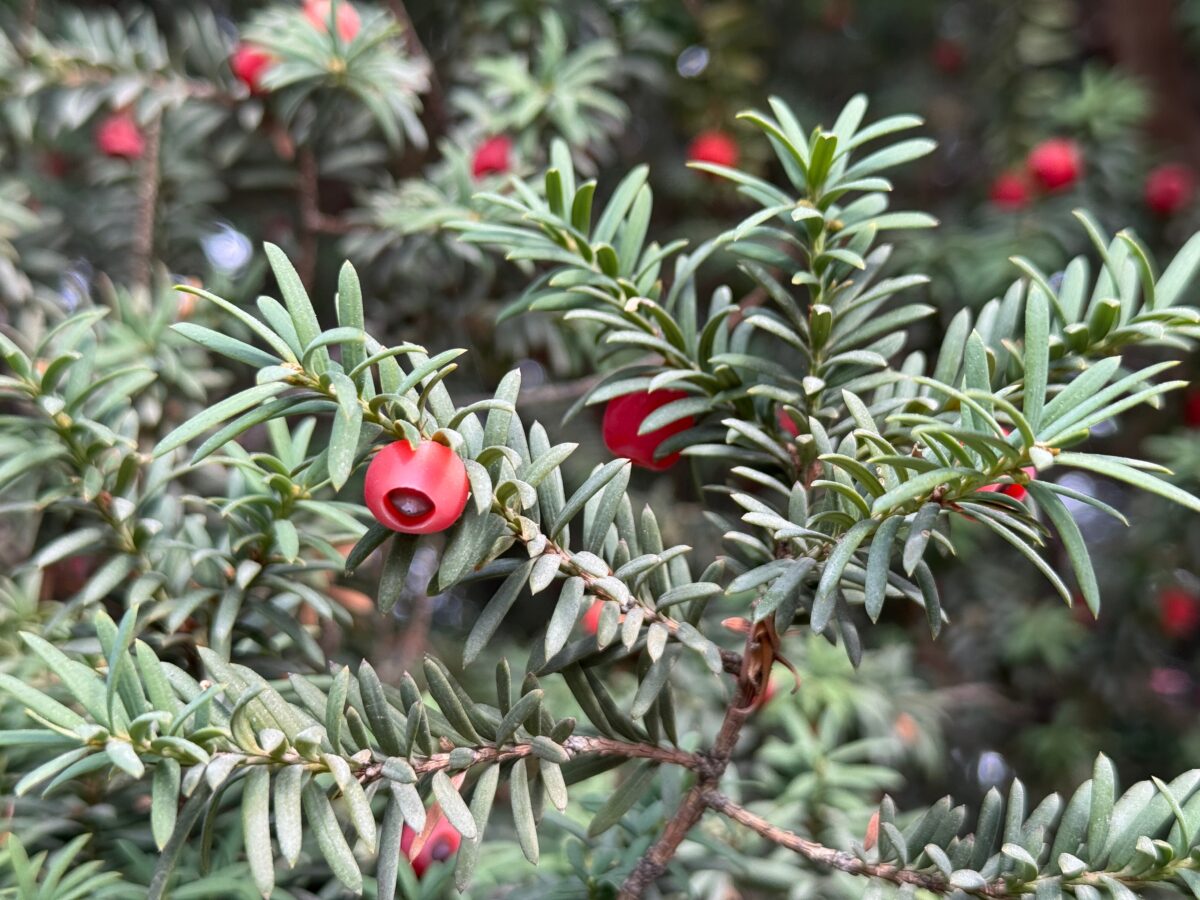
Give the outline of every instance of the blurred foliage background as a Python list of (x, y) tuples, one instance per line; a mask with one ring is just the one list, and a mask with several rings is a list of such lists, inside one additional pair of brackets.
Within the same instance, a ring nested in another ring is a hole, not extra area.
[[(1088, 244), (1069, 212), (1084, 205), (1109, 232), (1128, 226), (1166, 259), (1200, 226), (1192, 167), (1200, 167), (1200, 3), (1195, 0), (581, 0), (366, 1), (348, 60), (304, 32), (297, 5), (283, 2), (4, 2), (0, 11), (0, 322), (18, 331), (36, 330), (65, 311), (108, 300), (118, 288), (189, 282), (246, 302), (271, 288), (260, 242), (283, 245), (317, 298), (333, 297), (339, 262), (350, 257), (364, 279), (368, 327), (387, 342), (416, 335), (430, 350), (470, 346), (457, 378), (485, 393), (509, 367), (521, 368), (526, 415), (554, 423), (591, 383), (583, 374), (604, 365), (593, 342), (555, 327), (553, 313), (499, 319), (500, 309), (526, 286), (526, 275), (440, 227), (474, 214), (474, 193), (543, 169), (551, 138), (564, 138), (579, 169), (609, 184), (636, 163), (649, 163), (658, 237), (704, 241), (752, 209), (729, 185), (684, 165), (714, 152), (737, 155), (740, 167), (772, 176), (767, 150), (734, 115), (778, 94), (807, 122), (827, 122), (854, 93), (870, 96), (873, 114), (918, 113), (938, 150), (900, 172), (896, 206), (933, 212), (941, 227), (899, 236), (893, 266), (931, 274), (925, 293), (940, 313), (921, 335), (932, 346), (960, 307), (977, 307), (1004, 290), (1016, 273), (1007, 258), (1022, 254), (1052, 273)], [(818, 693), (791, 699), (788, 677), (760, 717), (764, 781), (834, 828), (861, 835), (860, 811), (833, 787), (798, 779), (826, 749), (813, 743), (813, 725), (834, 714), (850, 733), (891, 741), (907, 783), (863, 769), (857, 788), (915, 797), (946, 789), (969, 801), (1018, 773), (1037, 790), (1063, 789), (1086, 777), (1099, 747), (1129, 780), (1183, 769), (1200, 755), (1200, 523), (1160, 501), (1078, 473), (1064, 477), (1123, 511), (1136, 526), (1123, 530), (1081, 504), (1074, 510), (1091, 545), (1107, 607), (1097, 623), (1082, 607), (1066, 609), (1036, 572), (999, 551), (982, 529), (955, 536), (961, 555), (935, 572), (955, 623), (936, 644), (898, 615), (868, 638), (882, 652), (854, 676), (840, 654), (811, 641), (799, 668)], [(320, 626), (323, 649), (374, 658), (385, 682), (433, 648), (458, 643), (480, 598), (460, 589), (438, 597), (409, 592), (384, 630), (366, 615)], [(1102, 436), (1113, 452), (1142, 452), (1172, 467), (1184, 488), (1200, 488), (1200, 395), (1141, 411)], [(667, 478), (635, 477), (634, 487), (673, 513), (664, 536), (715, 556), (720, 532), (707, 526), (682, 467)], [(201, 387), (240, 375), (189, 369), (186, 358), (172, 361), (179, 392), (157, 398), (164, 421), (180, 419)], [(1053, 191), (1028, 170), (1030, 151), (1055, 138), (1072, 142), (1077, 170)], [(104, 152), (99, 135), (112, 116), (130, 116), (136, 139), (157, 144), (152, 172), (140, 153)], [(573, 423), (576, 475), (606, 456), (590, 413)], [(275, 59), (254, 90), (229, 67), (239, 42), (262, 48)], [(0, 642), (9, 642), (27, 608), (10, 584), (0, 616)], [(62, 566), (38, 590), (68, 597), (89, 573)], [(754, 287), (730, 264), (709, 274), (749, 295)], [(363, 600), (352, 582), (341, 589), (351, 614)]]

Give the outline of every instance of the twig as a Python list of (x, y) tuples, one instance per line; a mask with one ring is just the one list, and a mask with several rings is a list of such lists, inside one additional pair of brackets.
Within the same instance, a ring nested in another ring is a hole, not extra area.
[(300, 215), (300, 256), (298, 272), (306, 289), (311, 290), (315, 279), (317, 263), (318, 235), (321, 230), (322, 216), (319, 206), (319, 172), (315, 155), (310, 146), (300, 146), (297, 152), (298, 178), (298, 199)]
[(655, 745), (625, 742), (606, 738), (574, 736), (568, 738), (563, 745), (570, 752), (604, 756), (618, 756), (628, 758), (638, 758), (651, 759), (692, 769), (701, 768), (704, 762), (703, 758), (696, 754), (676, 749), (660, 747)]
[[(571, 736), (562, 743), (563, 749), (573, 758), (579, 756), (612, 756), (647, 759), (692, 769), (704, 768), (705, 760), (696, 754), (676, 749), (641, 743), (633, 743), (598, 737)], [(474, 750), (471, 765), (504, 763), (535, 755), (534, 744), (518, 744), (508, 748), (482, 747)], [(447, 769), (451, 766), (449, 753), (437, 753), (412, 765), (418, 777)], [(357, 779), (365, 785), (383, 777), (383, 763), (371, 763), (357, 771)]]
[[(582, 579), (587, 587), (594, 595), (619, 604), (624, 613), (635, 607), (641, 607), (646, 622), (656, 622), (664, 626), (673, 638), (677, 639), (682, 624), (677, 620), (657, 610), (644, 606), (636, 598), (625, 601), (606, 590), (600, 583), (603, 579), (582, 568), (574, 561), (572, 553), (564, 548), (547, 535), (538, 535), (546, 538), (541, 554), (554, 554), (561, 558), (560, 568)], [(723, 670), (736, 675), (743, 670), (743, 657), (733, 651), (719, 649)], [(495, 503), (494, 508), (499, 514), (505, 514), (507, 509), (503, 504)], [(602, 577), (617, 577), (610, 567), (607, 576)], [(521, 540), (520, 532), (516, 531), (517, 540)]]
[[(692, 769), (703, 769), (707, 763), (703, 757), (686, 751), (651, 744), (627, 742), (600, 737), (570, 736), (560, 744), (570, 758), (582, 756), (615, 756), (628, 759), (642, 758)], [(265, 766), (273, 768), (301, 765), (315, 772), (329, 771), (326, 762), (301, 755), (294, 748), (277, 755), (260, 750), (216, 750), (211, 755), (211, 759), (236, 757), (241, 766)], [(484, 746), (469, 749), (473, 754), (466, 767), (482, 764), (500, 764), (536, 755), (538, 747), (531, 743), (521, 743), (506, 747)], [(412, 762), (412, 769), (419, 776), (449, 769), (451, 765), (451, 752), (442, 752)], [(386, 764), (382, 761), (372, 761), (354, 769), (354, 777), (364, 786), (384, 778)], [(148, 745), (124, 735), (116, 739), (132, 745), (136, 752), (148, 750)], [(84, 740), (82, 746), (102, 749), (111, 736)]]
[(403, 29), (403, 35), (407, 49), (410, 55), (425, 62), (429, 78), (429, 87), (424, 105), (430, 145), (436, 144), (434, 138), (444, 132), (448, 118), (447, 116), (443, 90), (431, 57), (419, 36), (403, 0), (389, 0), (389, 5), (394, 17)]
[(639, 900), (647, 889), (662, 875), (690, 830), (698, 822), (709, 805), (706, 798), (716, 787), (723, 774), (746, 719), (753, 708), (752, 704), (756, 689), (751, 671), (751, 661), (755, 656), (753, 643), (749, 639), (741, 658), (737, 686), (727, 707), (723, 721), (711, 751), (701, 757), (707, 763), (698, 770), (698, 781), (683, 799), (657, 841), (649, 848), (622, 885), (617, 900)]
[[(910, 884), (932, 893), (947, 894), (959, 891), (942, 874), (918, 872), (889, 863), (869, 863), (848, 852), (836, 850), (774, 825), (736, 803), (715, 789), (710, 789), (702, 796), (706, 806), (751, 829), (772, 842), (798, 853), (813, 862), (851, 874), (880, 879), (897, 884)], [(1148, 879), (1111, 872), (1084, 872), (1070, 882), (1102, 887), (1115, 881), (1135, 890), (1162, 880), (1161, 878)], [(1035, 882), (1028, 882), (1011, 887), (1001, 878), (966, 892), (973, 896), (996, 898), (1028, 897), (1035, 892)], [(1179, 867), (1193, 869), (1192, 861), (1186, 857), (1179, 859)]]
[[(706, 806), (755, 831), (772, 842), (798, 853), (812, 861), (852, 874), (878, 878), (898, 884), (912, 884), (933, 892), (945, 893), (953, 889), (943, 876), (916, 872), (886, 863), (872, 864), (862, 860), (848, 852), (835, 850), (774, 825), (739, 805), (714, 788), (704, 792), (703, 802)], [(992, 886), (971, 892), (985, 896), (1009, 896), (1003, 884), (999, 882), (1000, 893), (994, 893)]]
[(688, 792), (658, 839), (644, 855), (624, 882), (618, 895), (618, 900), (638, 900), (649, 886), (662, 874), (691, 829), (701, 818), (706, 808), (704, 800), (704, 789), (697, 784)]
[(162, 113), (158, 112), (146, 128), (144, 151), (140, 162), (137, 195), (137, 208), (133, 239), (133, 282), (149, 289), (152, 280), (156, 213), (161, 176), (160, 157), (162, 122)]

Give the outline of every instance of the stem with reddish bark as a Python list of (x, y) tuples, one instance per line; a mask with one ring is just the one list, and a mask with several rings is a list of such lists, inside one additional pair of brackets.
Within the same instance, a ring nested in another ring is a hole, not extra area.
[(160, 158), (162, 123), (161, 111), (151, 121), (146, 129), (144, 137), (144, 149), (140, 162), (133, 250), (133, 280), (135, 284), (149, 288), (152, 280), (154, 253), (155, 223), (161, 176)]
[[(912, 884), (933, 892), (944, 893), (952, 889), (947, 880), (939, 875), (919, 873), (886, 863), (869, 863), (848, 852), (833, 849), (774, 825), (739, 805), (717, 790), (708, 790), (703, 797), (704, 805), (753, 830), (768, 840), (795, 852), (814, 862), (852, 874), (883, 879), (898, 884)], [(972, 892), (986, 896), (1008, 896), (1001, 883), (1002, 894), (994, 894), (990, 887)]]
[[(814, 863), (855, 875), (879, 879), (900, 885), (913, 885), (930, 892), (940, 894), (956, 893), (958, 889), (942, 874), (931, 872), (917, 872), (889, 863), (870, 863), (849, 852), (836, 850), (777, 826), (736, 803), (719, 791), (709, 790), (702, 796), (705, 806), (749, 828), (768, 840), (797, 853)], [(1011, 886), (1001, 878), (969, 891), (971, 896), (997, 898), (1029, 897), (1035, 892), (1034, 882)], [(1154, 882), (1119, 873), (1089, 872), (1076, 877), (1072, 883), (1102, 887), (1113, 880), (1133, 889), (1140, 889)], [(1181, 868), (1192, 868), (1187, 859), (1181, 861)]]
[(699, 755), (705, 764), (697, 768), (697, 782), (684, 797), (659, 838), (636, 865), (621, 887), (618, 900), (637, 900), (664, 872), (682, 843), (708, 807), (707, 796), (716, 788), (726, 768), (745, 722), (752, 710), (756, 689), (751, 672), (754, 648), (749, 641), (742, 655), (737, 684), (712, 748), (709, 752)]
[(306, 289), (311, 290), (315, 279), (317, 262), (318, 236), (321, 230), (322, 215), (319, 208), (319, 172), (315, 155), (309, 146), (301, 146), (297, 152), (298, 180), (298, 201), (300, 210), (300, 255), (298, 273)]
[(430, 145), (436, 143), (435, 138), (445, 130), (448, 117), (446, 111), (444, 93), (431, 58), (419, 36), (403, 0), (389, 0), (389, 6), (393, 15), (403, 30), (403, 35), (408, 52), (413, 57), (424, 61), (427, 67), (429, 79), (429, 89), (425, 97), (424, 109), (426, 113), (423, 117), (430, 140)]

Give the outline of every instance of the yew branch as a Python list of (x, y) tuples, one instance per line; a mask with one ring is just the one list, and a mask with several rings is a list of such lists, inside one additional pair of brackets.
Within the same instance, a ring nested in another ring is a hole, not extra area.
[(685, 796), (659, 837), (634, 868), (621, 887), (618, 900), (639, 900), (647, 889), (662, 875), (682, 843), (708, 807), (706, 796), (714, 790), (725, 770), (746, 720), (753, 709), (753, 702), (757, 689), (752, 672), (754, 649), (753, 638), (748, 638), (746, 648), (740, 658), (737, 685), (727, 706), (721, 727), (710, 752), (700, 755), (705, 764), (698, 768), (698, 780)]

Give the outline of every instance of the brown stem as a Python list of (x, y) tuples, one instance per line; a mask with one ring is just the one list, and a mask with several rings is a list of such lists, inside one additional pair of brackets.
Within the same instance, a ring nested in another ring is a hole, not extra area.
[[(625, 742), (601, 737), (571, 736), (561, 744), (569, 756), (612, 756), (647, 759), (692, 769), (704, 768), (705, 761), (702, 757), (685, 751), (648, 744)], [(533, 744), (518, 744), (507, 748), (482, 747), (475, 750), (471, 765), (503, 763), (535, 755)], [(450, 765), (450, 753), (438, 753), (414, 764), (413, 769), (420, 776), (448, 769)], [(365, 785), (382, 778), (383, 763), (370, 763), (357, 772), (357, 779)]]
[(618, 895), (618, 900), (637, 900), (642, 897), (646, 889), (660, 877), (691, 829), (701, 818), (706, 808), (704, 800), (704, 789), (698, 784), (688, 792), (658, 839), (644, 855), (624, 882)]
[(1193, 74), (1193, 55), (1179, 25), (1179, 4), (1169, 0), (1106, 0), (1102, 3), (1089, 4), (1105, 34), (1116, 62), (1149, 90), (1152, 109), (1145, 127), (1157, 140), (1193, 157), (1200, 152), (1200, 121), (1194, 112), (1200, 99)]
[(419, 36), (403, 0), (389, 0), (389, 6), (394, 17), (403, 29), (403, 35), (409, 55), (426, 63), (429, 79), (429, 88), (424, 101), (426, 130), (428, 134), (430, 146), (434, 144), (436, 136), (444, 132), (448, 120), (443, 89), (430, 56)]
[(742, 662), (734, 695), (726, 709), (725, 716), (710, 755), (716, 760), (720, 761), (721, 772), (716, 773), (718, 778), (732, 754), (741, 730), (750, 714), (755, 708), (753, 704), (758, 688), (750, 673), (755, 659), (755, 644), (749, 643), (741, 658)]
[(151, 121), (145, 131), (145, 145), (139, 168), (137, 192), (137, 208), (133, 239), (133, 284), (149, 288), (152, 280), (154, 253), (155, 222), (161, 175), (160, 160), (162, 117), (160, 112)]
[(639, 900), (647, 889), (663, 874), (680, 845), (708, 807), (707, 797), (716, 787), (727, 766), (741, 730), (752, 709), (756, 688), (751, 669), (755, 656), (753, 643), (748, 639), (747, 646), (741, 657), (736, 688), (728, 704), (722, 724), (710, 752), (700, 757), (705, 764), (697, 769), (699, 779), (682, 801), (660, 836), (636, 865), (621, 887), (617, 900)]
[(649, 759), (693, 769), (702, 767), (704, 758), (690, 752), (648, 744), (626, 742), (612, 739), (596, 737), (570, 737), (564, 743), (564, 747), (570, 752), (604, 756), (614, 756)]
[[(933, 892), (944, 893), (952, 889), (943, 876), (918, 873), (887, 863), (871, 864), (845, 851), (838, 851), (779, 827), (735, 803), (719, 791), (711, 789), (704, 793), (703, 801), (706, 806), (755, 831), (769, 840), (804, 856), (811, 861), (852, 874), (878, 878), (898, 884), (912, 884)], [(995, 893), (992, 886), (971, 893), (987, 896), (1009, 896), (1002, 882), (995, 885), (1001, 893)]]
[(308, 145), (299, 148), (297, 154), (298, 176), (298, 200), (300, 212), (300, 255), (298, 273), (306, 289), (311, 290), (315, 279), (317, 262), (318, 236), (321, 230), (322, 215), (319, 208), (319, 173), (315, 155)]
[[(798, 853), (813, 862), (851, 874), (880, 879), (897, 884), (910, 884), (933, 893), (948, 894), (958, 890), (941, 874), (912, 871), (889, 863), (869, 863), (848, 852), (836, 850), (774, 825), (736, 803), (715, 789), (709, 789), (702, 797), (706, 806), (751, 829), (772, 842)], [(1164, 875), (1156, 879), (1137, 878), (1117, 873), (1087, 872), (1074, 879), (1072, 883), (1102, 887), (1109, 881), (1116, 881), (1136, 890), (1169, 876)], [(969, 891), (972, 896), (996, 898), (1029, 897), (1036, 890), (1033, 883), (1021, 884), (1011, 888), (1002, 880), (996, 880)], [(1179, 861), (1179, 868), (1193, 869), (1191, 861), (1185, 857)]]

